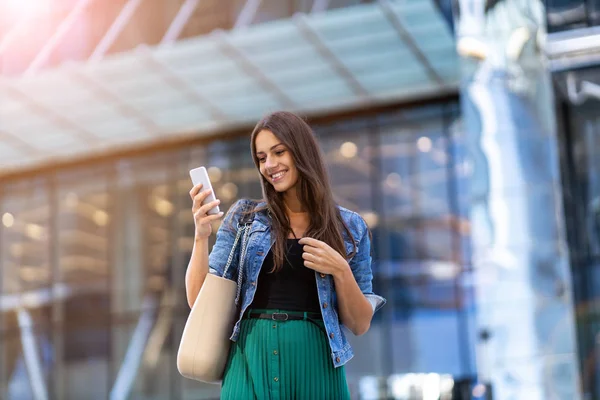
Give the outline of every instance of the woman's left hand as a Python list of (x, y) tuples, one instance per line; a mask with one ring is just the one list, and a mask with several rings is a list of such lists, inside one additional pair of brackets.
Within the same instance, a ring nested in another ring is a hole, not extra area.
[(320, 273), (334, 276), (346, 270), (349, 266), (346, 260), (335, 250), (326, 243), (313, 238), (303, 237), (299, 242), (303, 247), (304, 252), (302, 256), (304, 260), (304, 265)]

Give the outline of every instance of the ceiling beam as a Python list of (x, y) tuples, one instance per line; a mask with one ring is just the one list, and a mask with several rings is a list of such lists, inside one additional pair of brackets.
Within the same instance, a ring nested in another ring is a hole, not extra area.
[(249, 26), (255, 18), (256, 13), (262, 2), (262, 0), (246, 0), (245, 4), (237, 18), (232, 30), (240, 29)]
[(60, 42), (66, 34), (72, 27), (78, 19), (82, 13), (94, 0), (79, 0), (76, 5), (72, 9), (68, 16), (63, 20), (55, 32), (28, 67), (24, 74), (29, 76), (35, 73), (45, 64), (55, 48)]
[(390, 4), (389, 0), (378, 0), (378, 3), (384, 15), (397, 32), (407, 47), (421, 64), (425, 70), (430, 80), (442, 86), (446, 85), (444, 80), (433, 67), (425, 55), (418, 46), (412, 36), (404, 27), (398, 16)]
[(313, 5), (310, 12), (312, 14), (321, 12), (326, 11), (329, 5), (329, 0), (314, 0)]
[(167, 63), (157, 58), (155, 54), (146, 46), (137, 48), (143, 56), (143, 61), (147, 62), (150, 68), (154, 69), (167, 84), (179, 92), (183, 93), (194, 102), (200, 105), (200, 107), (208, 109), (213, 119), (219, 121), (224, 122), (229, 120), (229, 116), (224, 112), (207, 97), (200, 92), (191, 81), (183, 77), (172, 69)]
[(76, 122), (71, 120), (60, 113), (50, 108), (36, 100), (34, 97), (17, 88), (4, 80), (2, 83), (0, 88), (5, 90), (8, 96), (24, 104), (31, 109), (33, 113), (39, 115), (57, 123), (67, 129), (76, 131), (78, 134), (78, 138), (82, 140), (85, 143), (92, 145), (99, 143), (99, 138), (86, 128)]
[(218, 30), (213, 32), (212, 35), (222, 52), (227, 56), (231, 58), (250, 76), (254, 77), (266, 91), (271, 92), (277, 99), (283, 107), (290, 108), (297, 106), (293, 100), (274, 82), (258, 67), (238, 48), (234, 44), (230, 42), (223, 31)]
[(356, 77), (333, 52), (333, 51), (329, 49), (320, 36), (309, 23), (303, 14), (298, 14), (294, 16), (293, 21), (307, 41), (312, 44), (312, 45), (321, 56), (346, 83), (354, 93), (356, 95), (364, 100), (371, 100), (368, 90), (360, 83)]
[(198, 4), (200, 0), (185, 0), (185, 1), (180, 8), (175, 18), (174, 18), (167, 31), (160, 42), (160, 46), (170, 45), (176, 41), (179, 37), (189, 19), (193, 14), (196, 9)]
[(23, 155), (27, 156), (31, 155), (38, 156), (43, 156), (45, 152), (33, 146), (29, 143), (25, 141), (15, 134), (10, 132), (3, 128), (0, 131), (0, 142), (5, 145), (12, 147), (12, 148)]
[(115, 20), (107, 32), (101, 40), (90, 57), (88, 61), (96, 62), (102, 59), (129, 21), (143, 0), (128, 0)]
[(155, 135), (161, 134), (161, 129), (141, 111), (125, 100), (117, 93), (103, 83), (83, 72), (72, 68), (71, 75), (74, 77), (96, 94), (111, 103), (115, 105), (118, 111), (127, 118), (133, 118), (137, 120), (140, 125), (144, 127), (146, 132), (150, 132)]

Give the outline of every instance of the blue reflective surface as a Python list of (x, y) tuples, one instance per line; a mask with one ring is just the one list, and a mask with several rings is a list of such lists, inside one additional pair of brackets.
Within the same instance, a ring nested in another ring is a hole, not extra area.
[[(535, 35), (544, 29), (540, 12), (544, 6), (538, 1), (500, 1), (491, 6), (484, 1), (462, 0), (458, 33), (459, 46), (463, 49), (463, 69), (462, 101), (471, 169), (469, 212), (472, 238), (474, 279), (477, 283), (475, 291), (475, 323), (478, 331), (489, 333), (489, 338), (480, 338), (476, 345), (477, 370), (481, 378), (492, 384), (495, 399), (581, 399), (578, 368), (571, 277), (564, 225), (558, 151), (550, 81), (539, 53), (532, 45)], [(519, 24), (529, 20), (526, 31)], [(520, 36), (524, 41), (518, 46)]]
[(545, 0), (546, 11), (547, 15), (547, 24), (549, 32), (555, 32), (588, 27), (600, 25), (600, 1), (596, 0)]

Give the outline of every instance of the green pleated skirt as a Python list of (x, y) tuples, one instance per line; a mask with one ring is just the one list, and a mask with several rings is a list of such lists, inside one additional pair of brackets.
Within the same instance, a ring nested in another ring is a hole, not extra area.
[[(221, 400), (344, 400), (350, 398), (344, 367), (334, 368), (327, 338), (323, 331), (324, 325), (322, 321), (313, 322), (305, 320), (275, 321), (267, 319), (244, 318), (241, 323), (240, 334), (237, 342), (232, 343), (229, 357), (222, 384)], [(252, 310), (262, 312), (266, 310)]]

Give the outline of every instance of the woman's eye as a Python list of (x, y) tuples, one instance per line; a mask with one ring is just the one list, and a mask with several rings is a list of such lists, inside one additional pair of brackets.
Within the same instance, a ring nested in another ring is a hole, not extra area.
[(286, 150), (279, 150), (274, 153), (278, 156), (281, 156), (285, 151)]
[(258, 159), (259, 163), (264, 163), (266, 159), (264, 158), (260, 158)]

